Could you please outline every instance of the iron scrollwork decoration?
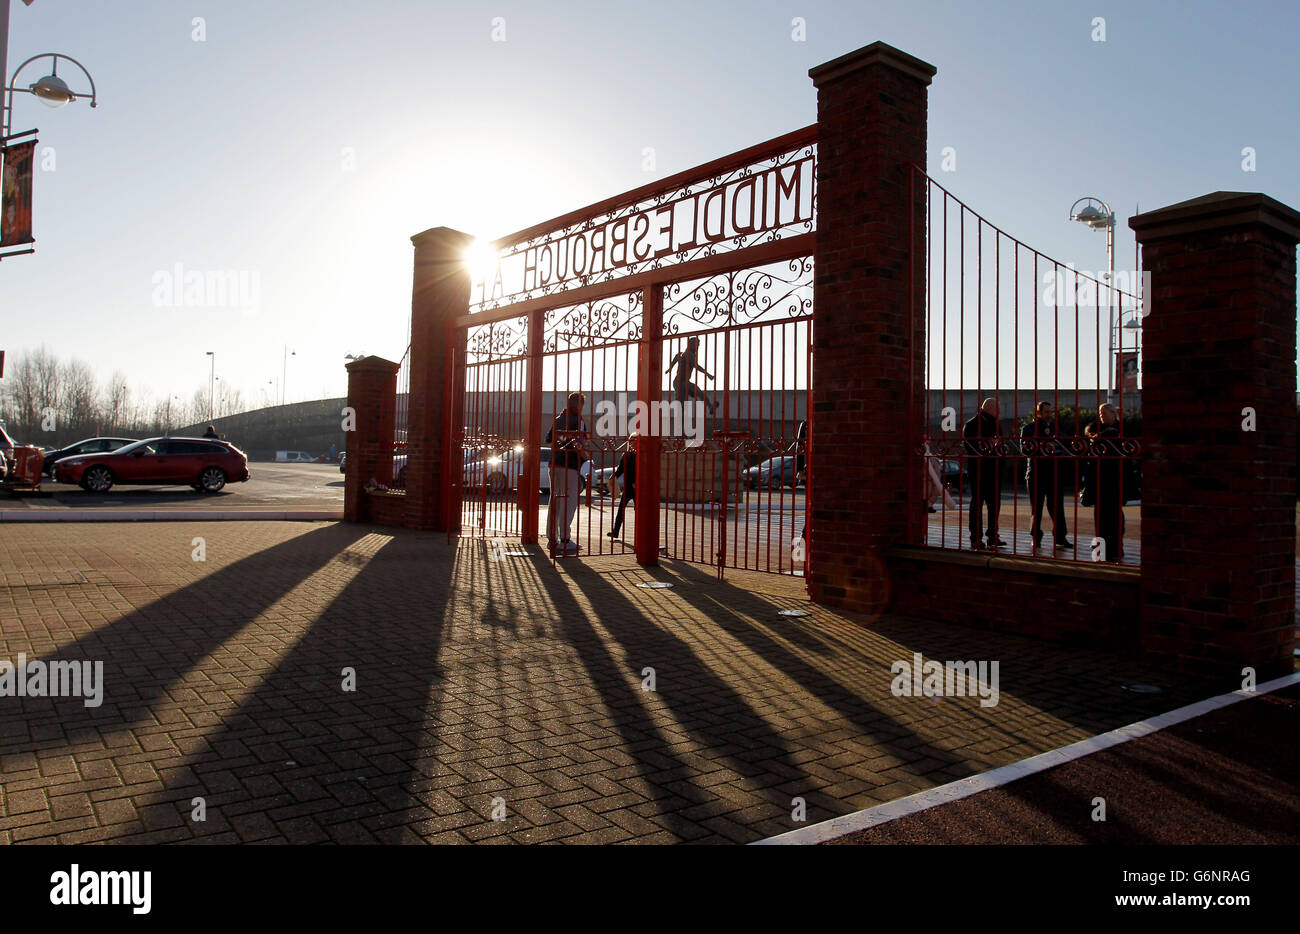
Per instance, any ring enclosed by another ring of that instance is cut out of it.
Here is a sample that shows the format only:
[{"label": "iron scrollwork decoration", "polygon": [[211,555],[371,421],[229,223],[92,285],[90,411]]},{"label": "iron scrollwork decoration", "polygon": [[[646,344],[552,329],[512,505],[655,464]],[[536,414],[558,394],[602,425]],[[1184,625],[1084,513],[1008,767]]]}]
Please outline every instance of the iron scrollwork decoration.
[{"label": "iron scrollwork decoration", "polygon": [[496,268],[473,286],[477,300],[470,304],[471,313],[489,310],[688,261],[779,240],[815,230],[817,143],[788,144],[737,169],[709,175],[650,195],[634,202],[499,248]]},{"label": "iron scrollwork decoration", "polygon": [[670,336],[692,331],[749,324],[761,321],[798,319],[812,316],[814,258],[806,255],[786,262],[719,274],[704,280],[669,283],[664,290],[663,335]]},{"label": "iron scrollwork decoration", "polygon": [[543,313],[543,353],[588,349],[638,341],[642,338],[641,291],[632,291],[611,298],[548,310]]},{"label": "iron scrollwork decoration", "polygon": [[[1110,437],[1093,440],[1085,436],[1042,439],[1011,437],[991,439],[935,438],[923,439],[923,447],[913,453],[919,456],[927,456],[932,459],[951,459],[972,456],[1029,458],[1050,457],[1059,459],[1096,457],[1133,459],[1140,458],[1142,451],[1140,439],[1132,437]],[[928,456],[924,447],[928,445]]]},{"label": "iron scrollwork decoration", "polygon": [[467,328],[466,361],[468,365],[491,362],[498,362],[523,356],[527,353],[528,325],[527,314],[517,317]]}]

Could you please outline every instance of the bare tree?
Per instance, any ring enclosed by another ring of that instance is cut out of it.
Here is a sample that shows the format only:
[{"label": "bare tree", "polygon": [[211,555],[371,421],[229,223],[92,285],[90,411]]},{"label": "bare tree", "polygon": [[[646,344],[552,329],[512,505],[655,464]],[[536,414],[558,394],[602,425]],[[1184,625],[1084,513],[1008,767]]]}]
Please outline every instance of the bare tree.
[{"label": "bare tree", "polygon": [[11,365],[9,375],[3,382],[4,419],[12,431],[26,436],[39,421],[40,408],[38,404],[39,390],[35,365],[31,353],[24,353]]},{"label": "bare tree", "polygon": [[97,389],[94,373],[90,366],[82,361],[75,359],[60,367],[63,388],[62,421],[77,434],[94,432],[97,426],[98,408],[96,404]]},{"label": "bare tree", "polygon": [[118,431],[129,422],[129,398],[130,394],[126,374],[120,370],[115,370],[110,378],[105,392],[102,412],[105,431]]}]

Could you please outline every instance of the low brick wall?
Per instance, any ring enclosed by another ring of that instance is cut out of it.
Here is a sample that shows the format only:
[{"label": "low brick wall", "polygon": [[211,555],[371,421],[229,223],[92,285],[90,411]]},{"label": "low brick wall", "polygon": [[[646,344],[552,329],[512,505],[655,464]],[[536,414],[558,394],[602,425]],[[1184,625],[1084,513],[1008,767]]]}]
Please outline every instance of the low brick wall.
[{"label": "low brick wall", "polygon": [[917,548],[897,548],[889,554],[888,571],[895,584],[889,609],[896,614],[1039,638],[1074,646],[1138,655],[1139,640],[1140,570],[1126,568],[1078,566],[1069,563]]},{"label": "low brick wall", "polygon": [[410,523],[407,513],[409,503],[406,494],[389,492],[362,492],[365,502],[364,508],[369,522],[386,526],[409,527]]}]

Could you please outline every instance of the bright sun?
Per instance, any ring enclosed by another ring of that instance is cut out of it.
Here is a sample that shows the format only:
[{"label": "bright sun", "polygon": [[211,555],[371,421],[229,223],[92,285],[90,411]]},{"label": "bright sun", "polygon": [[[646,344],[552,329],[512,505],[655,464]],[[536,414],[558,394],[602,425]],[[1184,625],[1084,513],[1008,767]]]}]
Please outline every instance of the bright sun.
[{"label": "bright sun", "polygon": [[494,275],[499,255],[498,251],[490,240],[476,239],[465,251],[465,260],[473,282],[479,282],[489,279]]}]

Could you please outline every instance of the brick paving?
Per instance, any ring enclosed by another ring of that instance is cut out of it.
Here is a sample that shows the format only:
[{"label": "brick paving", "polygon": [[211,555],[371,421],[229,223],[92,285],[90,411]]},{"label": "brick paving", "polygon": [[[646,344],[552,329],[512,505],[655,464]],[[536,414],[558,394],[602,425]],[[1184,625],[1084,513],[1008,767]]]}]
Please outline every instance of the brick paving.
[{"label": "brick paving", "polygon": [[[87,709],[80,698],[0,698],[0,842],[589,843],[746,842],[795,828],[792,798],[804,798],[809,823],[857,810],[1081,739],[1209,695],[1206,685],[1177,681],[1105,655],[924,621],[850,617],[808,604],[799,578],[732,571],[719,583],[709,569],[675,562],[649,572],[622,555],[551,564],[540,554],[492,562],[487,542],[334,523],[171,523],[11,525],[0,542],[0,659],[101,659],[106,683],[103,706]],[[915,652],[930,658],[999,660],[1001,703],[984,709],[975,698],[895,698],[889,665]],[[1135,679],[1164,686],[1160,695],[1132,695],[1120,686]],[[672,581],[672,590],[638,589],[648,579]],[[196,536],[205,539],[206,561],[192,560]],[[356,691],[343,691],[344,668],[355,670]],[[808,617],[781,617],[780,608],[809,608]],[[641,688],[647,667],[655,669],[655,691]],[[200,797],[208,819],[190,819]]]}]

